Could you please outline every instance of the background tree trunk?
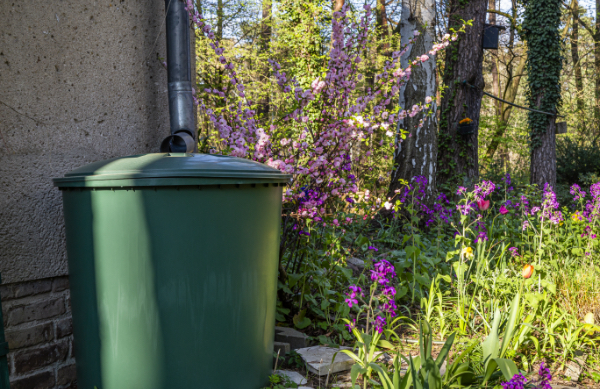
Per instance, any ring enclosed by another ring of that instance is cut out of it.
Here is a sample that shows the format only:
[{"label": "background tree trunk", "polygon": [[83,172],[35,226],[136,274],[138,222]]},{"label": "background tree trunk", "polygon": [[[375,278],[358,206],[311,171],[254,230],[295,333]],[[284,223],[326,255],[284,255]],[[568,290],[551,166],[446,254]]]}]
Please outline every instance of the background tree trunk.
[{"label": "background tree trunk", "polygon": [[596,122],[596,127],[600,121],[600,0],[596,0],[596,10],[595,27],[593,35],[594,45],[595,84],[595,103],[594,110]]},{"label": "background tree trunk", "polygon": [[[500,96],[500,84],[498,64],[498,50],[494,49],[495,50],[488,50],[488,52],[491,57],[492,88],[492,94],[496,96]],[[496,109],[496,115],[501,117],[501,102],[497,100],[494,100],[494,105]],[[490,25],[496,25],[496,13],[489,13],[488,17]],[[492,10],[496,10],[496,0],[489,0],[488,9]]]},{"label": "background tree trunk", "polygon": [[[396,168],[392,173],[392,179],[390,185],[390,194],[399,187],[399,179],[410,181],[414,176],[422,175],[428,178],[427,196],[431,199],[436,191],[437,135],[437,122],[435,112],[427,118],[422,112],[412,118],[408,117],[399,122],[399,127],[408,131],[412,135],[401,142],[397,138],[398,148],[394,156]],[[435,37],[435,0],[403,0],[400,27],[400,31],[402,44],[406,44],[416,30],[422,31],[413,46],[401,60],[401,67],[406,69],[410,60],[429,52],[432,48]],[[424,103],[427,96],[433,99],[431,104],[436,107],[435,95],[436,91],[436,68],[435,57],[431,56],[428,61],[412,68],[411,78],[400,91],[399,102],[400,108],[408,110],[415,104]],[[417,128],[421,119],[425,120],[422,128]]]},{"label": "background tree trunk", "polygon": [[556,182],[556,143],[555,139],[556,127],[556,117],[549,117],[548,122],[548,130],[540,137],[541,145],[531,150],[531,160],[530,183],[538,185],[538,188],[543,188],[544,184],[549,183],[554,189]]},{"label": "background tree trunk", "polygon": [[[440,126],[438,141],[438,187],[455,183],[461,184],[465,179],[469,185],[478,179],[478,131],[471,135],[457,135],[458,122],[462,119],[468,117],[478,126],[479,122],[481,101],[484,84],[482,69],[483,52],[482,45],[482,35],[488,1],[484,0],[473,0],[466,3],[460,0],[450,0],[449,27],[457,29],[462,25],[461,20],[474,21],[459,38],[457,42],[453,42],[446,50],[446,59],[443,80],[445,88],[441,104]],[[475,88],[464,85],[465,81]]]},{"label": "background tree trunk", "polygon": [[[579,35],[579,21],[578,23],[579,6],[577,0],[573,0],[572,6],[573,22],[571,34],[571,53],[577,93],[576,99],[577,105],[577,112],[582,113],[585,108],[585,103],[583,97],[583,79],[578,47]],[[581,133],[585,127],[585,120],[582,120],[578,122],[577,128]],[[581,115],[581,119],[585,119],[586,115]]]},{"label": "background tree trunk", "polygon": [[[270,46],[272,31],[272,22],[271,18],[272,12],[272,0],[262,0],[262,16],[259,40],[259,62],[262,68],[261,74],[259,75],[261,84],[267,86],[271,83],[268,82],[270,75],[270,67],[267,61],[270,55]],[[267,89],[261,99],[257,110],[260,116],[269,116],[269,107],[270,103],[269,92]]]},{"label": "background tree trunk", "polygon": [[528,122],[530,133],[530,184],[537,184],[540,189],[547,183],[554,187],[556,183],[556,149],[555,144],[556,122],[556,115],[561,103],[561,85],[560,78],[562,69],[563,49],[559,28],[562,14],[561,7],[561,0],[530,0],[525,7],[523,28],[525,32],[524,37],[527,41],[527,65],[529,89],[528,94],[528,103],[530,108],[554,114],[550,116],[546,114],[528,111]]}]

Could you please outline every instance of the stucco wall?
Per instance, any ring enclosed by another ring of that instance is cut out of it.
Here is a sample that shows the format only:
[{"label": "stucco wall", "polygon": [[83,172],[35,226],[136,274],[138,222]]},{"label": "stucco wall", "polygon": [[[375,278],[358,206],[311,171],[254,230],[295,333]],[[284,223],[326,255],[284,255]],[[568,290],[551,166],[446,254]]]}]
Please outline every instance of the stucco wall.
[{"label": "stucco wall", "polygon": [[166,72],[158,58],[165,57],[164,0],[5,0],[0,3],[0,269],[4,283],[16,282],[67,274],[63,221],[60,192],[52,185],[51,179],[87,163],[111,157],[157,151],[161,140],[168,134],[168,116]]}]

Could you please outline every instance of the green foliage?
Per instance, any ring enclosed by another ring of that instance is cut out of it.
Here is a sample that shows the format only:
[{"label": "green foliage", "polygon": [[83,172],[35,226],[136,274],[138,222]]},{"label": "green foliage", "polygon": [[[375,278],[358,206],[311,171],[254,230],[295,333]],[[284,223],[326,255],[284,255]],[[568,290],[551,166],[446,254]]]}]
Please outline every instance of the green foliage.
[{"label": "green foliage", "polygon": [[288,380],[287,377],[274,374],[270,376],[269,377],[270,386],[260,389],[277,389],[294,388],[298,388],[297,384],[293,382]]},{"label": "green foliage", "polygon": [[[526,0],[525,5],[525,10],[523,26],[524,37],[527,41],[527,54],[528,87],[527,95],[529,106],[545,112],[557,112],[561,102],[561,96],[560,79],[563,59],[561,39],[558,31],[561,21],[561,0]],[[529,111],[528,116],[530,132],[531,149],[541,146],[540,136],[547,131],[549,120],[549,115],[537,113]]]},{"label": "green foliage", "polygon": [[576,183],[588,186],[594,182],[598,182],[597,180],[590,182],[594,177],[586,178],[589,174],[600,174],[600,148],[598,143],[590,143],[578,142],[569,137],[557,139],[556,149],[557,167],[557,183],[569,185]]}]

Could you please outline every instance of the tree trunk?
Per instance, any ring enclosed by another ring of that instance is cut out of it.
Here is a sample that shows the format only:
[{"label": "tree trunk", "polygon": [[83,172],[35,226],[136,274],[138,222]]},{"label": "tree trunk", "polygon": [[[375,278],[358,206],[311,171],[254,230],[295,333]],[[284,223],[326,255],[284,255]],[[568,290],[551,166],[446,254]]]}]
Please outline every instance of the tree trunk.
[{"label": "tree trunk", "polygon": [[333,12],[337,12],[341,10],[345,3],[345,0],[333,0]]},{"label": "tree trunk", "polygon": [[[488,50],[491,57],[492,88],[492,94],[496,96],[500,96],[500,82],[498,68],[498,50]],[[496,109],[496,116],[501,116],[501,102],[497,100],[494,100],[494,104]],[[489,13],[488,17],[489,19],[489,24],[496,25],[496,13]],[[488,9],[492,10],[496,9],[496,0],[489,0]]]},{"label": "tree trunk", "polygon": [[[376,35],[379,40],[385,39],[389,37],[390,35],[386,10],[386,5],[385,0],[377,0],[376,9]],[[389,43],[386,42],[385,44],[378,44],[377,49],[378,54],[385,50],[389,47]]]},{"label": "tree trunk", "polygon": [[218,41],[221,42],[223,38],[223,31],[224,13],[223,0],[218,0],[217,3],[217,21],[216,36]]},{"label": "tree trunk", "polygon": [[538,147],[531,150],[531,159],[530,182],[538,185],[538,188],[543,188],[545,183],[549,183],[554,189],[556,182],[556,143],[555,139],[556,127],[556,117],[549,117],[548,122],[548,130],[540,137],[541,145]]},{"label": "tree trunk", "polygon": [[531,0],[526,3],[523,23],[524,37],[527,41],[527,68],[529,88],[528,103],[530,108],[553,114],[551,115],[528,111],[528,122],[530,133],[530,184],[537,184],[540,189],[547,183],[554,186],[556,182],[556,154],[555,149],[556,113],[561,103],[561,85],[560,78],[562,69],[563,49],[559,29],[561,22],[561,0]]},{"label": "tree trunk", "polygon": [[[438,187],[457,183],[462,184],[465,179],[467,184],[471,184],[478,179],[478,131],[470,135],[457,135],[457,128],[460,120],[467,117],[473,120],[474,124],[478,127],[479,123],[482,92],[484,85],[482,70],[483,51],[482,46],[482,35],[486,12],[487,0],[472,0],[465,3],[461,0],[450,0],[449,28],[459,29],[462,24],[462,20],[472,20],[472,26],[466,28],[466,32],[459,37],[458,41],[452,43],[446,50],[446,59],[443,80],[445,87],[441,105],[440,126],[438,141]],[[464,82],[468,83],[474,87],[467,86]]]},{"label": "tree trunk", "polygon": [[595,76],[595,98],[594,115],[597,122],[596,126],[600,120],[600,16],[600,0],[596,0],[596,18],[595,33],[593,37],[594,41],[594,54]]},{"label": "tree trunk", "polygon": [[[270,76],[270,67],[267,61],[269,59],[271,38],[272,34],[272,22],[271,18],[272,10],[272,0],[262,0],[262,17],[260,34],[259,39],[259,63],[262,68],[259,77],[262,85],[265,86],[271,85],[268,81]],[[261,90],[261,94],[264,93],[258,105],[258,115],[268,120],[270,99],[268,90],[264,91]]]},{"label": "tree trunk", "polygon": [[[526,63],[526,55],[523,53],[520,58],[515,71],[513,74],[512,60],[511,65],[507,66],[508,79],[503,97],[504,100],[514,103],[518,93],[520,82]],[[513,108],[511,105],[501,103],[501,116],[499,120],[498,126],[494,132],[493,138],[486,152],[486,158],[491,160],[493,157],[500,144],[500,141],[506,130]]]},{"label": "tree trunk", "polygon": [[[578,20],[579,6],[577,0],[573,0],[572,7],[573,19],[573,23],[571,35],[571,54],[575,78],[575,82],[577,93],[576,99],[577,103],[577,110],[579,114],[583,114],[585,107],[585,103],[583,99],[583,80],[580,59],[578,49]],[[580,131],[585,125],[585,121],[580,121],[578,126]],[[580,118],[584,119],[586,115],[581,115]]]},{"label": "tree trunk", "polygon": [[[436,68],[435,57],[431,57],[419,66],[413,66],[410,80],[400,89],[399,104],[401,109],[409,110],[412,106],[420,103],[425,104],[425,97],[432,97],[433,114],[427,117],[422,112],[412,118],[407,116],[404,120],[399,121],[399,127],[409,131],[410,135],[401,144],[397,138],[398,149],[395,154],[395,167],[390,185],[390,194],[399,187],[399,179],[410,181],[414,176],[422,175],[428,178],[427,196],[430,200],[436,191],[437,135],[437,121],[435,113],[436,103],[435,97],[436,91]],[[402,44],[406,44],[413,35],[413,31],[418,30],[422,31],[409,51],[401,59],[401,68],[406,68],[411,60],[422,55],[427,55],[432,48],[435,37],[435,0],[402,0],[402,9],[400,31]],[[425,120],[423,126],[418,128],[421,119]]]}]

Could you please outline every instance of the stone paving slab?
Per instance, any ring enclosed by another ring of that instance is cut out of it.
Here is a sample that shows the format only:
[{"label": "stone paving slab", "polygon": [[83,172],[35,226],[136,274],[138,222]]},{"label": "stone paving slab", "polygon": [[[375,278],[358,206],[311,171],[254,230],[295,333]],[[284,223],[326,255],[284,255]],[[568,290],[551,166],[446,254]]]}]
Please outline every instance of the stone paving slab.
[{"label": "stone paving slab", "polygon": [[[351,369],[352,365],[354,364],[354,360],[340,351],[343,349],[352,349],[348,347],[344,347],[339,349],[321,346],[315,346],[296,350],[295,351],[301,356],[310,372],[320,376],[331,374]],[[335,353],[337,354],[332,365],[332,360]]]}]

